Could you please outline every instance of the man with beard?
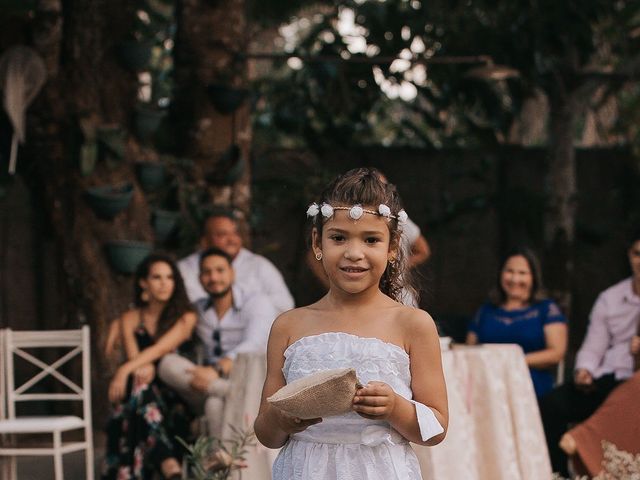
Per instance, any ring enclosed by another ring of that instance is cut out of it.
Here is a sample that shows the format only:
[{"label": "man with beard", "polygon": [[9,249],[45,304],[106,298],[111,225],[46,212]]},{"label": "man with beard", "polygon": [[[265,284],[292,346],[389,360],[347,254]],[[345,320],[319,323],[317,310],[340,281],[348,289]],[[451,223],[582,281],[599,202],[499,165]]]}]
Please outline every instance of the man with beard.
[{"label": "man with beard", "polygon": [[279,313],[294,308],[294,301],[280,272],[266,257],[257,254],[244,247],[242,238],[240,234],[238,221],[231,212],[221,210],[210,214],[203,223],[199,245],[201,249],[179,261],[178,266],[182,275],[189,298],[194,303],[201,298],[208,296],[199,278],[199,270],[201,251],[211,247],[215,247],[225,252],[231,259],[234,272],[234,285],[240,287],[246,292],[260,292],[268,298]]},{"label": "man with beard", "polygon": [[191,405],[195,412],[205,412],[210,435],[219,439],[222,428],[222,415],[225,397],[228,391],[228,378],[237,355],[246,352],[265,352],[270,328],[277,315],[275,308],[266,295],[256,292],[249,292],[234,284],[234,274],[231,257],[221,249],[211,247],[200,254],[200,282],[208,296],[193,303],[199,315],[196,332],[203,365],[197,365],[177,354],[165,355],[159,365],[158,373],[161,380],[174,389]]}]

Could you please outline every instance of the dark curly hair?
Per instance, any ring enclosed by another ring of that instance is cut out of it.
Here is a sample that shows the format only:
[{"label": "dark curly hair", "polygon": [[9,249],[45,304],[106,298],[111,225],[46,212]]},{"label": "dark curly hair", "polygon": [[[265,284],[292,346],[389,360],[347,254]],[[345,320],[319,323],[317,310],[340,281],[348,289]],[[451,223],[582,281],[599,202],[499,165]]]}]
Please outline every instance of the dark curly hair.
[{"label": "dark curly hair", "polygon": [[134,303],[139,308],[146,306],[147,302],[143,301],[141,294],[143,290],[140,284],[140,280],[145,279],[149,276],[151,268],[154,264],[159,262],[166,263],[171,269],[174,282],[174,289],[172,294],[161,314],[158,321],[155,338],[159,338],[174,325],[176,321],[186,313],[193,311],[191,304],[187,296],[183,279],[173,258],[166,254],[159,252],[154,252],[147,256],[137,267],[134,277]]},{"label": "dark curly hair", "polygon": [[[320,204],[325,203],[335,206],[349,206],[357,204],[372,207],[377,210],[377,205],[384,204],[389,207],[394,216],[403,208],[401,199],[394,185],[383,181],[378,170],[371,168],[357,168],[348,171],[330,182],[320,196]],[[397,219],[390,219],[387,223],[390,234],[390,248],[396,252],[396,257],[393,263],[388,263],[379,283],[380,290],[393,299],[400,302],[403,297],[403,289],[414,296],[418,302],[418,293],[414,285],[404,252],[400,246],[401,234]],[[317,230],[319,239],[321,238],[324,223],[322,214],[314,216],[313,225]]]}]

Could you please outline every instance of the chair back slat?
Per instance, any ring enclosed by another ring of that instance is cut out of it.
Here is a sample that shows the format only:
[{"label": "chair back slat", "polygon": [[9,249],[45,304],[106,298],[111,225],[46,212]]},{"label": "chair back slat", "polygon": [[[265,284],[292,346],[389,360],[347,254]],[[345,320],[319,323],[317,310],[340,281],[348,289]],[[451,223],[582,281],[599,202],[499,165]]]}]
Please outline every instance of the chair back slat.
[{"label": "chair back slat", "polygon": [[66,376],[60,373],[57,369],[64,364],[78,355],[82,351],[82,347],[77,347],[58,359],[53,364],[49,365],[25,351],[17,348],[13,350],[14,354],[24,359],[34,366],[38,367],[42,370],[33,377],[15,389],[15,394],[19,395],[29,390],[34,385],[44,378],[48,376],[54,377],[73,391],[82,395],[82,388]]},{"label": "chair back slat", "polygon": [[82,401],[84,397],[82,395],[67,393],[34,393],[32,394],[23,394],[15,397],[14,400],[16,402],[33,401],[68,401],[66,400],[75,401]]},{"label": "chair back slat", "polygon": [[[7,405],[5,420],[0,416],[3,440],[0,444],[0,478],[17,478],[15,456],[51,455],[54,459],[55,480],[65,480],[62,458],[64,454],[80,450],[85,450],[85,480],[94,480],[94,463],[91,396],[90,338],[88,325],[76,330],[34,331],[14,331],[10,329],[0,330],[0,388]],[[33,418],[18,416],[16,410],[17,403],[33,401],[44,402],[56,401],[82,402],[82,419],[79,412],[72,415],[46,415]],[[34,432],[36,426],[38,434],[51,434],[50,443],[44,448],[34,448],[32,442],[22,442],[25,433]],[[79,441],[62,441],[62,433],[80,429],[84,430],[84,438]],[[22,369],[16,386],[16,364],[20,367],[27,366],[26,371]],[[46,379],[56,382],[57,386],[39,383]],[[68,364],[81,362],[81,375],[76,367]],[[6,444],[5,437],[11,438],[10,444]],[[2,463],[9,456],[10,462]],[[7,464],[8,470],[2,467]],[[68,374],[61,370],[62,366]]]},{"label": "chair back slat", "polygon": [[[14,331],[7,328],[4,333],[4,358],[6,381],[7,414],[8,418],[16,418],[16,406],[17,402],[44,401],[83,401],[83,416],[86,420],[91,418],[90,405],[90,356],[89,327],[85,326],[81,329],[73,330],[39,331]],[[29,392],[35,385],[47,378],[52,378],[69,388],[69,392],[50,393],[46,392]],[[15,358],[20,358],[40,370],[32,376],[16,385],[15,370]],[[82,365],[81,381],[79,384],[59,370],[62,366],[81,355]],[[71,350],[59,355],[52,363],[48,363],[24,349],[46,349],[71,348]]]},{"label": "chair back slat", "polygon": [[61,347],[82,346],[83,329],[71,330],[58,330],[36,331],[15,331],[7,329],[10,333],[12,346],[19,348],[50,348]]},{"label": "chair back slat", "polygon": [[0,420],[6,418],[6,410],[5,403],[6,399],[5,390],[5,369],[1,366],[5,364],[5,358],[4,354],[5,348],[5,344],[4,340],[5,336],[5,329],[0,329],[0,361],[3,363],[0,366]]}]

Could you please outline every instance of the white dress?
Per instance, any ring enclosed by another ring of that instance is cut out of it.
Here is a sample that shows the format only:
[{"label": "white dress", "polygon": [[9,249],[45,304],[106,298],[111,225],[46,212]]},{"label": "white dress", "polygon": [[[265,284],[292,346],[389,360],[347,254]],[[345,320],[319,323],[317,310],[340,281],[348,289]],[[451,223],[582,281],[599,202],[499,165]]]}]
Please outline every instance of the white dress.
[{"label": "white dress", "polygon": [[[273,466],[273,480],[422,480],[418,460],[408,441],[384,421],[369,420],[351,412],[344,415],[324,418],[322,422],[312,426],[300,433],[292,435],[280,452]],[[302,338],[289,346],[285,352],[284,375],[287,383],[318,371],[336,368],[355,368],[360,382],[364,384],[374,380],[386,382],[401,396],[411,400],[409,356],[402,348],[375,338],[365,338],[345,333],[331,332]],[[429,421],[431,430],[427,438],[443,431],[430,410],[420,404],[415,404],[423,438]]]}]

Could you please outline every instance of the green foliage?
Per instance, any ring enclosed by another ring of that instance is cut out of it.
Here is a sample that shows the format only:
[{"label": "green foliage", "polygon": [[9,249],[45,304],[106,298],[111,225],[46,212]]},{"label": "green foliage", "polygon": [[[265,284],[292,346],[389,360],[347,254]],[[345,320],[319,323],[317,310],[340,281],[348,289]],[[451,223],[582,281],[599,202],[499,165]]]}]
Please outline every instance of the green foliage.
[{"label": "green foliage", "polygon": [[192,480],[225,480],[229,478],[232,472],[243,464],[249,447],[255,446],[255,436],[252,430],[241,430],[231,425],[233,435],[231,439],[223,441],[209,437],[201,436],[191,445],[186,444],[181,438],[176,438],[187,450],[186,458],[189,464]]},{"label": "green foliage", "polygon": [[[492,145],[505,138],[525,99],[538,89],[546,92],[552,100],[591,83],[596,85],[611,81],[606,75],[593,75],[591,71],[626,71],[638,58],[640,3],[634,0],[551,0],[499,2],[484,0],[441,0],[423,1],[389,0],[384,2],[344,0],[325,12],[293,20],[289,27],[299,36],[293,52],[305,61],[294,70],[284,62],[277,64],[273,74],[260,83],[259,88],[264,99],[258,111],[256,126],[258,138],[288,146],[306,145],[316,149],[332,145],[390,144],[439,147]],[[496,65],[508,66],[519,71],[519,77],[497,80],[468,76],[474,64],[454,62],[461,56],[486,56]],[[340,19],[346,9],[354,12],[355,35],[341,33]],[[410,93],[412,84],[417,94],[414,100],[397,98],[400,86]],[[411,67],[400,67],[388,60],[400,57],[414,62]],[[354,48],[355,41],[366,42],[366,48]],[[448,63],[429,63],[440,58],[450,58]],[[416,65],[419,61],[427,62],[425,70]],[[381,59],[375,68],[368,60]]]},{"label": "green foliage", "polygon": [[268,26],[277,25],[285,20],[291,15],[295,13],[304,7],[311,7],[317,5],[330,5],[336,2],[329,0],[317,0],[310,2],[307,0],[247,0],[246,5],[248,16],[254,22],[263,26]]}]

